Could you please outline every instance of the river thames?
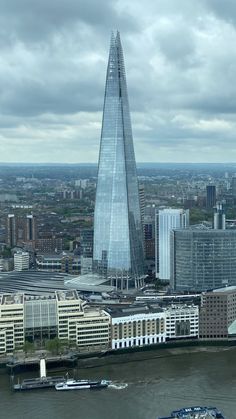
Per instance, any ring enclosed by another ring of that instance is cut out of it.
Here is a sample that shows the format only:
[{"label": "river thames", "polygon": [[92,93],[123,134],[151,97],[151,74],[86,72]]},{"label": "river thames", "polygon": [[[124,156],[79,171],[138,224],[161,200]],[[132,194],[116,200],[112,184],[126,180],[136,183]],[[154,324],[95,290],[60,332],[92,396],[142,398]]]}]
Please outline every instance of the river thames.
[{"label": "river thames", "polygon": [[[182,349],[173,350],[171,356],[163,356],[158,358],[92,368],[78,370],[79,378],[105,378],[113,381],[114,387],[97,391],[86,390],[80,391],[58,392],[52,389],[15,393],[10,390],[10,379],[8,375],[1,373],[0,378],[0,393],[1,399],[0,418],[7,419],[115,419],[156,419],[159,415],[167,416],[172,410],[186,406],[201,405],[216,406],[221,409],[227,419],[236,419],[236,348],[202,348],[195,352],[189,352]],[[35,372],[22,375],[20,378],[36,376]]]}]

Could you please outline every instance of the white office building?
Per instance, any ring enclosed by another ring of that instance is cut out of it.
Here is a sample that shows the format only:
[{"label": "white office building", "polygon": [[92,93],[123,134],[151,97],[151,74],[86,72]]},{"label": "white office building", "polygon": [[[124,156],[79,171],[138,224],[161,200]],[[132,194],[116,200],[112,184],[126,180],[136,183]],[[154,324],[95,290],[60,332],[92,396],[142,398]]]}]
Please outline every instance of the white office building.
[{"label": "white office building", "polygon": [[27,252],[18,252],[14,254],[14,270],[18,271],[29,270],[29,264],[30,260],[29,253]]},{"label": "white office building", "polygon": [[199,337],[199,307],[196,305],[173,305],[165,309],[166,323],[165,328],[166,336],[166,340],[177,339],[193,339]]},{"label": "white office building", "polygon": [[[166,208],[168,209],[159,210],[158,215],[159,219],[158,226],[159,224],[158,231],[159,241],[158,245],[159,249],[159,278],[163,280],[170,280],[170,233],[173,229],[184,228],[188,227],[189,223],[189,210],[178,209]],[[158,278],[158,274],[156,271],[156,275]]]}]

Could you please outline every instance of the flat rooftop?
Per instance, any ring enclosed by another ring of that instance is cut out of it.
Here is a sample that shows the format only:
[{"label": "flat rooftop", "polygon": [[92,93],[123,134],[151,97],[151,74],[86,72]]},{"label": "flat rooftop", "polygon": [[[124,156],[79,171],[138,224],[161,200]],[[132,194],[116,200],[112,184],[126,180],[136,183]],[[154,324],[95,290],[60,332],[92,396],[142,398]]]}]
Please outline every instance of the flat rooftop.
[{"label": "flat rooftop", "polygon": [[77,294],[76,290],[67,290],[63,291],[56,291],[55,294],[57,298],[58,301],[75,301],[79,300],[78,294]]},{"label": "flat rooftop", "polygon": [[[219,289],[215,289],[211,292],[216,293],[229,293],[236,292],[236,286],[225,286],[227,287],[217,288]],[[206,293],[207,295],[207,292]]]},{"label": "flat rooftop", "polygon": [[142,306],[135,306],[129,305],[131,306],[115,306],[117,307],[110,306],[105,308],[105,311],[111,315],[111,317],[119,317],[130,316],[138,314],[160,313],[163,312],[163,309],[159,307],[155,306],[146,305]]},{"label": "flat rooftop", "polygon": [[19,304],[23,304],[24,300],[24,294],[19,294],[15,293],[17,294],[4,294],[0,296],[1,301],[1,305],[10,305]]}]

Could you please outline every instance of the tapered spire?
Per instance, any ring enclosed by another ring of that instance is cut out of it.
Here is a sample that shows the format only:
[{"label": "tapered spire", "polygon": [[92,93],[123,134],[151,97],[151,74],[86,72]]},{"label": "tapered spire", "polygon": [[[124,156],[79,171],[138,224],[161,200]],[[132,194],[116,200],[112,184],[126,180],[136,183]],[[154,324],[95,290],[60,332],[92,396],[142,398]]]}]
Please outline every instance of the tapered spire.
[{"label": "tapered spire", "polygon": [[119,31],[116,36],[112,33],[111,38],[106,80],[99,162],[95,209],[94,224],[94,266],[96,271],[108,276],[115,285],[126,286],[137,284],[143,274],[143,247],[138,185],[132,135],[123,53]]}]

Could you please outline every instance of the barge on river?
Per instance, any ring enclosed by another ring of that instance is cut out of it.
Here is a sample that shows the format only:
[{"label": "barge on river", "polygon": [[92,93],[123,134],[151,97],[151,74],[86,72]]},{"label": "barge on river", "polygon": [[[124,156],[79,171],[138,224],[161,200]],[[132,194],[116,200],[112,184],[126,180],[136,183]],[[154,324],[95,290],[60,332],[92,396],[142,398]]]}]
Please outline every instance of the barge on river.
[{"label": "barge on river", "polygon": [[197,406],[195,407],[186,407],[181,409],[177,411],[173,411],[170,415],[171,416],[164,417],[160,417],[157,419],[226,419],[223,415],[217,408],[213,407],[203,407]]},{"label": "barge on river", "polygon": [[26,379],[21,382],[22,383],[14,384],[13,386],[13,390],[16,391],[31,390],[36,389],[51,388],[56,388],[54,387],[58,384],[56,383],[61,383],[66,379],[62,376],[58,377],[53,377],[36,378]]},{"label": "barge on river", "polygon": [[58,376],[50,377],[46,375],[46,361],[44,358],[40,359],[40,377],[35,378],[25,379],[22,382],[17,384],[13,384],[13,390],[16,391],[30,390],[37,389],[50,388],[55,388],[55,387],[58,383],[62,383],[66,381],[65,377],[61,376]]}]

